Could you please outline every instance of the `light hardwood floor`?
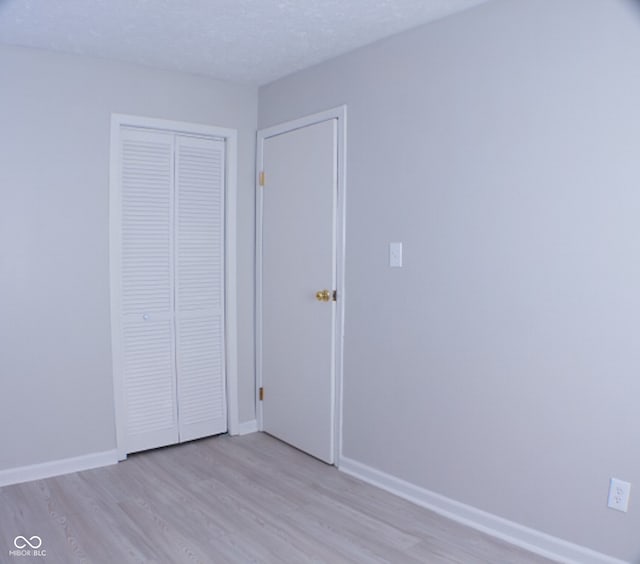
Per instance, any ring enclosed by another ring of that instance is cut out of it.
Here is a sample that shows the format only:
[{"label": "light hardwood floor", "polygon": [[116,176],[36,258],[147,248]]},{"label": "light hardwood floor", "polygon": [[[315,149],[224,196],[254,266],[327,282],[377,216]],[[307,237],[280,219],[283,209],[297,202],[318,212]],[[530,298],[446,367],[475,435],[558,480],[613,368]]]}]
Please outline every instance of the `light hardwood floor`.
[{"label": "light hardwood floor", "polygon": [[[309,562],[344,563],[478,563],[541,564],[550,561],[448,520],[386,492],[348,476],[262,433],[241,437],[220,436],[130,456],[127,461],[114,466],[0,488],[0,562],[14,564],[29,562],[117,564],[140,563],[254,563],[301,564]],[[16,535],[40,536],[47,557],[23,558],[10,555]]]}]

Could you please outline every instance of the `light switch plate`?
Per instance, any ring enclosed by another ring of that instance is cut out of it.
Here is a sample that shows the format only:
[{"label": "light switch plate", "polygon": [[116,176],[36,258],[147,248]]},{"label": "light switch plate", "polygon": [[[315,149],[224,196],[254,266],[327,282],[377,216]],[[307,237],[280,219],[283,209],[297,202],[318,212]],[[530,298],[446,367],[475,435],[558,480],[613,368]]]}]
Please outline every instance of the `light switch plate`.
[{"label": "light switch plate", "polygon": [[391,242],[389,246],[389,266],[391,267],[398,268],[403,266],[403,246],[402,242]]}]

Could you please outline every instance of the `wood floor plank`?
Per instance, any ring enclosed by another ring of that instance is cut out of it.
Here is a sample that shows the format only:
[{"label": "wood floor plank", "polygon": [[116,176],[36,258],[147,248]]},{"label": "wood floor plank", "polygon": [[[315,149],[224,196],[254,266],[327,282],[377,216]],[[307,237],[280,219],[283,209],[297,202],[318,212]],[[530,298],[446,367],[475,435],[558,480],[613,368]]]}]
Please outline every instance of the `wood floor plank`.
[{"label": "wood floor plank", "polygon": [[0,488],[0,564],[14,564],[18,561],[8,553],[16,536],[41,536],[47,555],[36,561],[50,564],[343,564],[474,564],[478,563],[546,564],[550,561],[452,521],[345,474],[263,433],[238,437],[221,436],[133,455],[119,465]]}]

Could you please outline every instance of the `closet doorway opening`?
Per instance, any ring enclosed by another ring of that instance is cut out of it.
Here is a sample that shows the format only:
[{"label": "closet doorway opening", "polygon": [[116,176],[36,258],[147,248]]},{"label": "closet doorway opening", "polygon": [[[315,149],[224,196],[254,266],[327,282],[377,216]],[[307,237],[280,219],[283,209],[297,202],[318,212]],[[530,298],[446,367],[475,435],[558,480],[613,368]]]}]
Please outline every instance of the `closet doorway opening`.
[{"label": "closet doorway opening", "polygon": [[235,130],[188,123],[114,114],[111,125],[110,207],[110,258],[112,349],[118,457],[123,460],[130,453],[226,432],[235,433],[238,426],[237,408],[236,251],[236,200],[237,134]]}]

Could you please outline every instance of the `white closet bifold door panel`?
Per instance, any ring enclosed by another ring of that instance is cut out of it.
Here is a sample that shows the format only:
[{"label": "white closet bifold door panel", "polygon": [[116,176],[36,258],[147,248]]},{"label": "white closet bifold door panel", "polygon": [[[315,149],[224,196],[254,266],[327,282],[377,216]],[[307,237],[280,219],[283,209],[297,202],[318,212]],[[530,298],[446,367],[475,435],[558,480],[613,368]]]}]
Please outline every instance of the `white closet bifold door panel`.
[{"label": "white closet bifold door panel", "polygon": [[114,333],[114,370],[122,385],[123,408],[119,423],[123,428],[123,452],[134,452],[221,433],[227,431],[224,306],[225,264],[225,140],[194,136],[166,131],[120,127],[119,188],[115,194],[116,210],[120,220],[113,224],[112,242],[118,250],[113,279],[120,285],[112,306],[119,324]]},{"label": "white closet bifold door panel", "polygon": [[177,371],[180,441],[226,432],[227,425],[224,366],[224,220],[225,144],[223,140],[176,136],[176,168],[175,243],[176,253],[175,276],[176,285],[175,300],[177,343]]},{"label": "white closet bifold door panel", "polygon": [[178,442],[178,436],[175,358],[173,260],[174,136],[169,134],[122,128],[121,137],[121,333],[127,438],[127,453]]}]

